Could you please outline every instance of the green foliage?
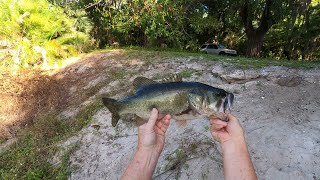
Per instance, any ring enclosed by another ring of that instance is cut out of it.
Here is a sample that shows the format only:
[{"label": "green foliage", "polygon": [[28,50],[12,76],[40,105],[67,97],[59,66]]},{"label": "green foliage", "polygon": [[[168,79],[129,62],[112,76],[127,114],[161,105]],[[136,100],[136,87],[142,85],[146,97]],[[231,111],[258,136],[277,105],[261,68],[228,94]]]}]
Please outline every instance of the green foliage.
[{"label": "green foliage", "polygon": [[304,9],[302,8],[295,11],[289,13],[287,17],[277,24],[272,27],[266,36],[264,47],[264,56],[269,57],[280,59],[283,58],[291,59],[310,60],[319,60],[320,54],[319,55],[320,45],[320,37],[319,33],[320,29],[316,24],[320,24],[320,4],[316,4],[313,0],[311,4]]},{"label": "green foliage", "polygon": [[[87,0],[72,1],[58,0],[45,0],[34,1],[30,0],[0,0],[0,27],[0,64],[7,66],[13,64],[24,66],[36,65],[46,62],[42,49],[34,50],[35,46],[44,48],[49,63],[59,63],[61,59],[75,55],[79,52],[87,51],[96,44],[101,48],[116,46],[134,46],[158,48],[173,48],[183,50],[196,51],[202,43],[216,41],[236,50],[241,54],[246,54],[246,43],[251,42],[251,49],[259,49],[262,42],[262,53],[255,54],[278,59],[289,59],[318,60],[320,55],[319,50],[320,45],[319,39],[320,7],[318,0],[307,1],[303,0],[283,1],[271,1],[267,0],[259,1],[248,0],[230,1],[206,0],[202,1],[184,0],[175,1],[171,0],[155,1],[148,0],[144,1],[140,0],[124,1],[125,0],[109,1]],[[242,20],[245,7],[247,7],[247,21]],[[254,40],[263,39],[256,44]],[[253,24],[247,27],[243,24]],[[269,18],[261,18],[265,15]]]},{"label": "green foliage", "polygon": [[0,24],[3,28],[0,29],[0,42],[7,42],[4,46],[0,46],[0,49],[4,49],[10,52],[8,55],[0,59],[0,65],[8,66],[15,65],[23,67],[44,63],[54,63],[58,60],[71,56],[86,50],[85,48],[89,42],[88,31],[89,25],[80,25],[78,20],[67,16],[62,8],[50,4],[45,0],[34,1],[30,0],[0,0]]}]

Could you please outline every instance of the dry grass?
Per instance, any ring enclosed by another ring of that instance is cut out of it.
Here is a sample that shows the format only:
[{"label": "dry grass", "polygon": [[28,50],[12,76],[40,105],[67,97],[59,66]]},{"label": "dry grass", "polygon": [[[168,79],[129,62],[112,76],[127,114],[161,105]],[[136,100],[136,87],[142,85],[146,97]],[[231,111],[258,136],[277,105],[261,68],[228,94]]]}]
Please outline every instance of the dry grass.
[{"label": "dry grass", "polygon": [[[95,86],[87,89],[83,89],[91,82],[99,77],[106,77],[104,83],[106,84],[114,79],[114,73],[118,70],[112,67],[119,62],[117,56],[121,54],[121,51],[114,51],[112,55],[106,56],[106,53],[96,53],[87,56],[79,61],[53,73],[49,71],[46,72],[32,69],[18,71],[13,74],[10,69],[0,74],[0,142],[4,141],[15,136],[18,130],[33,123],[34,119],[41,115],[51,113],[57,113],[66,108],[72,106],[77,106],[96,93],[103,87],[102,83],[100,82],[98,87]],[[124,73],[122,69],[119,72],[122,77]],[[72,87],[75,89],[71,91]]]},{"label": "dry grass", "polygon": [[0,115],[0,139],[4,139],[9,138],[15,135],[17,130],[22,126],[26,126],[33,122],[31,121],[42,113],[51,111],[53,109],[59,110],[65,107],[63,106],[66,97],[63,93],[63,87],[61,86],[59,81],[55,80],[50,77],[46,75],[42,75],[40,71],[20,71],[15,74],[3,73],[0,77]]}]

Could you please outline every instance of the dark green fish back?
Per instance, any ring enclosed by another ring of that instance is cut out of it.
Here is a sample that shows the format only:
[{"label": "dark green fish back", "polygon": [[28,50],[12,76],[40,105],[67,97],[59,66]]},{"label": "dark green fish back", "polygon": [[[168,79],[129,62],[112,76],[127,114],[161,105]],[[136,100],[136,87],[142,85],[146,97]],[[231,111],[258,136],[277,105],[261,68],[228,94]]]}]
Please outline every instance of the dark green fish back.
[{"label": "dark green fish back", "polygon": [[137,91],[135,96],[137,96],[145,94],[153,93],[158,91],[162,91],[162,92],[166,91],[185,90],[202,89],[200,90],[208,91],[225,94],[226,92],[225,90],[213,87],[206,84],[201,83],[197,82],[169,82],[167,83],[162,83],[152,84],[145,86],[144,86]]}]

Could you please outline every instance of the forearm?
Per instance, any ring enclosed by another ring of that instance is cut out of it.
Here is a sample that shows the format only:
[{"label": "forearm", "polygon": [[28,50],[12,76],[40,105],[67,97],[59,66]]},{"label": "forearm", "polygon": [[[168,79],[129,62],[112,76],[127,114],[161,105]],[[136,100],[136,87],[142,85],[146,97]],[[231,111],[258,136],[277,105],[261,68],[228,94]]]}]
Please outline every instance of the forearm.
[{"label": "forearm", "polygon": [[240,138],[237,140],[231,140],[222,144],[223,153],[224,171],[225,179],[228,180],[241,179],[252,180],[256,180],[257,178],[252,162],[250,158],[249,152],[244,138]]},{"label": "forearm", "polygon": [[134,156],[134,157],[132,161],[129,165],[121,179],[124,180],[147,180],[151,179],[156,166],[160,155],[156,152],[148,150],[138,149]]}]

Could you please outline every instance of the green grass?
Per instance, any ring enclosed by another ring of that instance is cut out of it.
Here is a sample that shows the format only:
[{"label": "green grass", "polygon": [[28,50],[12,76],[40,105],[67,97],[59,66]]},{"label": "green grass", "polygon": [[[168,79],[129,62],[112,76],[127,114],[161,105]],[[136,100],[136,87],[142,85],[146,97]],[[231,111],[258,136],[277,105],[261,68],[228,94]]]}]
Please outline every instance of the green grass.
[{"label": "green grass", "polygon": [[190,78],[192,76],[193,72],[190,70],[184,70],[179,73],[180,74],[182,78]]},{"label": "green grass", "polygon": [[[140,60],[144,60],[148,63],[151,63],[170,59],[174,60],[177,58],[184,58],[192,56],[196,59],[210,61],[214,61],[219,62],[226,63],[226,66],[231,65],[239,68],[246,69],[252,68],[257,69],[262,68],[268,66],[281,66],[294,68],[298,68],[309,69],[320,66],[320,60],[316,61],[287,60],[283,59],[278,60],[270,58],[251,58],[240,56],[222,56],[218,55],[206,54],[199,52],[192,52],[166,48],[167,49],[155,48],[126,47],[128,48],[123,48],[124,52],[124,56],[128,59],[135,58],[139,57]],[[110,49],[106,49],[105,51],[110,51]]]},{"label": "green grass", "polygon": [[110,71],[112,81],[113,80],[119,80],[123,79],[127,76],[131,76],[135,75],[139,73],[138,71],[131,70],[127,70],[123,68],[119,69],[118,69]]},{"label": "green grass", "polygon": [[68,148],[63,154],[61,163],[58,165],[54,165],[49,162],[58,150],[56,144],[70,137],[87,125],[91,121],[94,114],[104,106],[101,104],[100,100],[89,105],[78,113],[74,118],[67,120],[62,120],[58,118],[57,114],[51,114],[38,118],[32,126],[21,131],[17,138],[18,138],[17,142],[12,145],[8,150],[0,154],[0,179],[68,179],[70,173],[69,166],[69,157],[71,153],[75,151],[78,147],[77,145]]}]

